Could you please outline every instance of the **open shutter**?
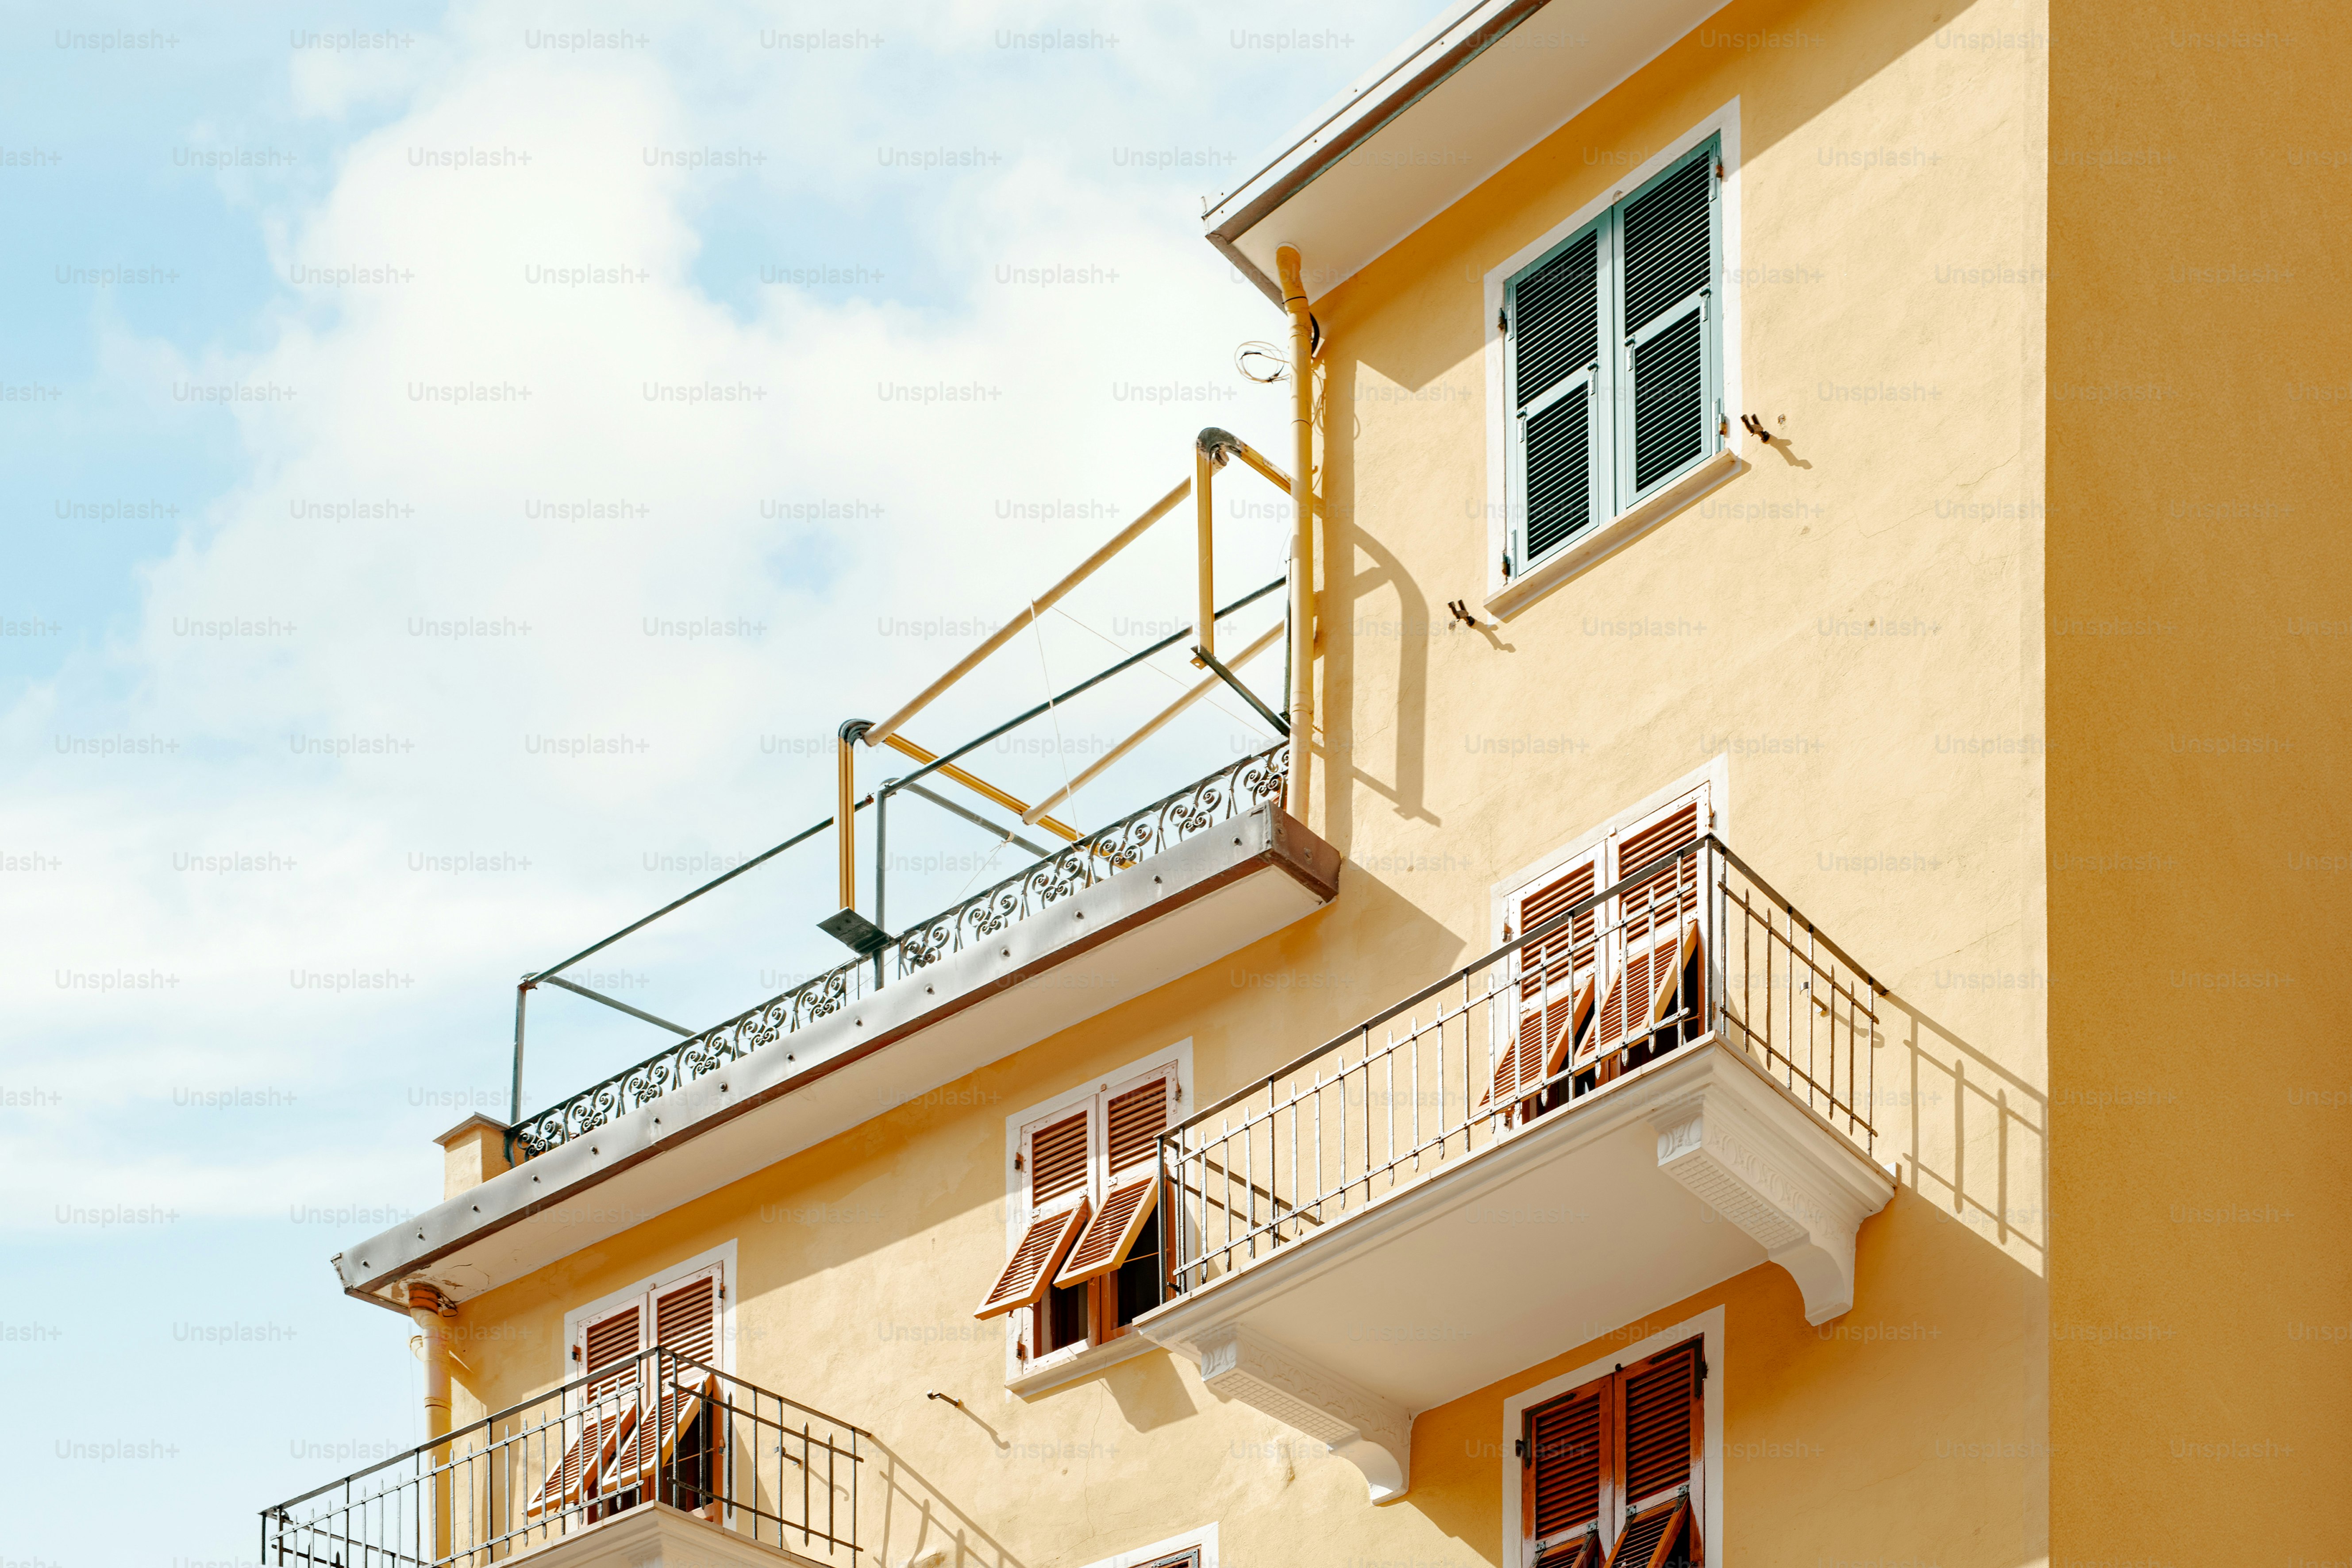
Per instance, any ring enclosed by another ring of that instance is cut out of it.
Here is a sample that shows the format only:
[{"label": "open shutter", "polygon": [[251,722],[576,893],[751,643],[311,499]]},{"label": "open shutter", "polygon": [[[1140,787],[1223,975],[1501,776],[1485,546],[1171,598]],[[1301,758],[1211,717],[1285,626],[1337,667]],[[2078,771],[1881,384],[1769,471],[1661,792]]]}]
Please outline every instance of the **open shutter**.
[{"label": "open shutter", "polygon": [[[649,1311],[653,1342],[673,1354],[651,1359],[661,1373],[658,1390],[641,1397],[638,1418],[623,1433],[595,1489],[607,1494],[669,1479],[664,1466],[673,1468],[678,1447],[708,1405],[716,1400],[723,1280],[719,1265],[655,1287],[650,1294]],[[703,1478],[698,1473],[683,1489],[686,1507],[698,1504]]]},{"label": "open shutter", "polygon": [[626,1306],[583,1324],[575,1349],[586,1383],[581,1394],[581,1414],[567,1420],[562,1429],[568,1441],[560,1460],[550,1468],[525,1509],[533,1517],[568,1507],[596,1489],[599,1475],[625,1433],[633,1431],[637,1416],[636,1385],[644,1321],[644,1303],[633,1300]]},{"label": "open shutter", "polygon": [[1513,396],[1514,415],[1509,456],[1514,569],[1520,572],[1606,515],[1607,415],[1601,348],[1608,217],[1607,214],[1506,284],[1506,377]]},{"label": "open shutter", "polygon": [[1655,1032],[1653,1046],[1664,1050],[1677,1042],[1696,1039],[1706,1026],[1705,989],[1706,973],[1700,922],[1695,916],[1684,919],[1677,940],[1657,947],[1652,965],[1654,990],[1647,1014],[1647,1025]]},{"label": "open shutter", "polygon": [[[1687,927],[1698,920],[1701,908],[1698,857],[1685,856],[1607,902],[1609,961],[1588,1055],[1599,1057],[1644,1035],[1659,1015],[1655,1011],[1661,989],[1678,973]],[[1711,826],[1707,792],[1701,788],[1614,836],[1609,872],[1612,884],[1690,847]]]},{"label": "open shutter", "polygon": [[1156,1071],[1149,1079],[1111,1095],[1105,1109],[1106,1149],[1103,1202],[1053,1282],[1066,1288],[1121,1267],[1151,1215],[1157,1199],[1157,1142],[1168,1125],[1171,1077]]},{"label": "open shutter", "polygon": [[1599,1568],[1600,1528],[1609,1467],[1612,1374],[1529,1412],[1526,1418],[1522,1516],[1535,1568]]},{"label": "open shutter", "polygon": [[1149,1176],[1113,1188],[1082,1236],[1071,1248],[1066,1261],[1053,1280],[1056,1287],[1069,1287],[1121,1267],[1153,1212],[1158,1183]]},{"label": "open shutter", "polygon": [[[1516,1008],[1500,1013],[1514,1034],[1503,1044],[1487,1102],[1506,1106],[1531,1095],[1562,1066],[1569,1049],[1590,1019],[1596,973],[1598,910],[1589,910],[1569,925],[1520,949],[1511,984],[1517,990]],[[1509,932],[1528,932],[1551,921],[1597,891],[1602,850],[1597,848],[1552,872],[1512,900]]]},{"label": "open shutter", "polygon": [[1606,1568],[1690,1568],[1699,1562],[1690,1502],[1685,1499],[1671,1498],[1629,1517],[1616,1546],[1606,1560]]},{"label": "open shutter", "polygon": [[1620,205],[1622,270],[1619,319],[1630,416],[1619,446],[1617,504],[1621,510],[1663,485],[1717,447],[1718,322],[1716,283],[1720,246],[1717,143],[1711,138]]},{"label": "open shutter", "polygon": [[1024,1227],[1008,1263],[973,1315],[982,1320],[1034,1305],[1045,1296],[1055,1274],[1092,1215],[1089,1146],[1090,1110],[1082,1109],[1029,1129],[1024,1135],[1020,1158],[1027,1177],[1028,1202]]},{"label": "open shutter", "polygon": [[[1522,948],[1519,967],[1518,1068],[1531,1089],[1559,1070],[1582,1028],[1589,1023],[1597,977],[1599,910],[1596,906],[1549,937]],[[1603,854],[1599,847],[1518,900],[1518,930],[1525,931],[1540,927],[1599,891]]]}]

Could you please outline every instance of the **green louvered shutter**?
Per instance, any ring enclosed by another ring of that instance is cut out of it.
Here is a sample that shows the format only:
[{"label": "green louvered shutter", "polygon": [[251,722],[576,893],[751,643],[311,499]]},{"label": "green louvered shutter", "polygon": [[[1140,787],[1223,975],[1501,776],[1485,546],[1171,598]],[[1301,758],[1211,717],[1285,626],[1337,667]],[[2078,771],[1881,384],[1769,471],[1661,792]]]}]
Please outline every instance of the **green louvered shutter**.
[{"label": "green louvered shutter", "polygon": [[1720,357],[1717,283],[1721,247],[1717,144],[1711,138],[1617,207],[1622,260],[1617,327],[1622,334],[1624,416],[1617,449],[1616,506],[1621,510],[1674,479],[1718,448]]},{"label": "green louvered shutter", "polygon": [[1511,280],[1506,290],[1506,380],[1514,401],[1510,462],[1511,570],[1517,575],[1608,514],[1607,453],[1611,448],[1601,345],[1608,218],[1606,214]]}]

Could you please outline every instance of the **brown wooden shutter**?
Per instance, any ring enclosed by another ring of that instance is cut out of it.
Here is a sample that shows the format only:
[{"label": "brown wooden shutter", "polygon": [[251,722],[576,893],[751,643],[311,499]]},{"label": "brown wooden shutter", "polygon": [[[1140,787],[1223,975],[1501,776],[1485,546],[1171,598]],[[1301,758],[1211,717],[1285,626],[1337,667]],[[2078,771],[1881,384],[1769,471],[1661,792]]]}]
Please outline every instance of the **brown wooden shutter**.
[{"label": "brown wooden shutter", "polygon": [[1033,1220],[1024,1231],[1010,1261],[973,1315],[982,1320],[1035,1304],[1045,1295],[1053,1276],[1092,1213],[1090,1205],[1082,1195],[1076,1206]]},{"label": "brown wooden shutter", "polygon": [[583,1324],[581,1334],[581,1370],[590,1379],[583,1394],[583,1403],[591,1405],[612,1399],[614,1390],[633,1386],[638,1373],[636,1358],[643,1346],[643,1302],[633,1300],[626,1306]]},{"label": "brown wooden shutter", "polygon": [[645,1305],[634,1300],[626,1306],[583,1324],[577,1347],[583,1373],[588,1380],[581,1394],[581,1414],[564,1424],[569,1441],[559,1461],[551,1467],[525,1510],[531,1516],[568,1507],[594,1488],[599,1474],[626,1429],[634,1429],[636,1414],[635,1390]]},{"label": "brown wooden shutter", "polygon": [[1069,1287],[1121,1267],[1153,1212],[1159,1184],[1155,1176],[1148,1175],[1112,1188],[1053,1281],[1056,1287]]},{"label": "brown wooden shutter", "polygon": [[1705,993],[1706,963],[1699,922],[1695,917],[1684,921],[1678,942],[1657,949],[1653,969],[1654,988],[1646,1019],[1649,1025],[1656,1026],[1672,1019],[1683,1038],[1694,1038],[1705,1025]]},{"label": "brown wooden shutter", "polygon": [[1084,1194],[1088,1184],[1088,1114],[1082,1110],[1034,1131],[1024,1140],[1024,1160],[1028,1173],[1029,1206],[1033,1213],[1055,1209],[1073,1194]]},{"label": "brown wooden shutter", "polygon": [[[1699,908],[1696,858],[1690,857],[1608,901],[1610,973],[1598,1005],[1589,1054],[1599,1057],[1643,1034],[1654,1017],[1654,1004],[1675,961],[1685,923],[1696,918]],[[1615,837],[1608,872],[1612,884],[1692,845],[1708,828],[1707,796],[1704,790],[1685,796]]]},{"label": "brown wooden shutter", "polygon": [[1107,1109],[1108,1175],[1116,1183],[1123,1173],[1156,1165],[1158,1141],[1168,1125],[1168,1099],[1171,1079],[1161,1072],[1148,1081],[1111,1097]]},{"label": "brown wooden shutter", "polygon": [[[1496,1064],[1491,1103],[1507,1105],[1534,1092],[1562,1063],[1591,1008],[1597,956],[1595,936],[1598,910],[1588,910],[1562,930],[1521,948],[1517,966],[1517,1030]],[[1511,913],[1512,930],[1522,934],[1553,920],[1598,890],[1601,850],[1596,849],[1549,875],[1534,888],[1517,896]]]},{"label": "brown wooden shutter", "polygon": [[1526,1416],[1522,1518],[1538,1568],[1597,1568],[1598,1533],[1610,1471],[1612,1377],[1604,1377],[1534,1410]]},{"label": "brown wooden shutter", "polygon": [[653,1343],[675,1354],[652,1359],[663,1374],[657,1394],[640,1399],[640,1418],[624,1432],[596,1489],[604,1494],[637,1485],[648,1479],[698,1414],[706,1394],[715,1394],[714,1372],[719,1357],[722,1278],[719,1265],[656,1287],[649,1294],[648,1313]]},{"label": "brown wooden shutter", "polygon": [[1689,1568],[1698,1563],[1691,1506],[1687,1498],[1670,1497],[1629,1517],[1615,1546],[1607,1559],[1606,1568]]},{"label": "brown wooden shutter", "polygon": [[[1696,1538],[1695,1515],[1687,1511],[1697,1505],[1703,1490],[1703,1412],[1700,1342],[1693,1339],[1628,1367],[1620,1375],[1622,1391],[1622,1458],[1621,1504],[1627,1512],[1626,1538],[1654,1522],[1657,1531],[1650,1544],[1661,1553],[1677,1538]],[[1678,1524],[1664,1516],[1677,1501],[1685,1505],[1685,1518]],[[1612,1564],[1637,1561],[1624,1556],[1622,1540]],[[1638,1562],[1668,1562],[1671,1558],[1643,1556]]]},{"label": "brown wooden shutter", "polygon": [[1083,1108],[1028,1129],[1024,1134],[1020,1158],[1026,1175],[1027,1204],[1024,1229],[1004,1268],[973,1315],[982,1320],[1034,1305],[1045,1296],[1057,1270],[1092,1215],[1091,1108]]},{"label": "brown wooden shutter", "polygon": [[1053,1281],[1055,1287],[1070,1287],[1120,1267],[1151,1215],[1156,1203],[1159,1138],[1167,1127],[1172,1073],[1160,1069],[1107,1096],[1104,1100],[1105,1152],[1100,1205]]},{"label": "brown wooden shutter", "polygon": [[[719,1369],[722,1282],[719,1267],[716,1266],[655,1289],[651,1302],[654,1343],[673,1352],[678,1361],[698,1363],[704,1369]],[[677,1377],[685,1381],[696,1369],[665,1359],[664,1365]]]},{"label": "brown wooden shutter", "polygon": [[708,1403],[715,1402],[718,1393],[717,1378],[698,1369],[677,1380],[666,1380],[656,1398],[646,1398],[641,1418],[634,1408],[610,1458],[600,1471],[594,1491],[603,1496],[652,1483]]}]

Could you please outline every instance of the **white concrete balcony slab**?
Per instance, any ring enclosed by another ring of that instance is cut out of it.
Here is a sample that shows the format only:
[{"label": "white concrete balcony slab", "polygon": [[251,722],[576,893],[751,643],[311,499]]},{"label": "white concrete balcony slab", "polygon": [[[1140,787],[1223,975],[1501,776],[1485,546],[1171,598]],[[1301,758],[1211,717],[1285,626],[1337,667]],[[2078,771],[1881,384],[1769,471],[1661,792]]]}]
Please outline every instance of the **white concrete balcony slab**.
[{"label": "white concrete balcony slab", "polygon": [[[1180,1215],[1175,1263],[1180,1294],[1138,1321],[1141,1333],[1197,1361],[1207,1386],[1261,1409],[1359,1465],[1376,1501],[1407,1489],[1412,1417],[1769,1261],[1790,1272],[1815,1324],[1853,1307],[1855,1233],[1893,1197],[1893,1176],[1869,1152],[1867,1064],[1875,1037],[1875,986],[1709,837],[1603,893],[1167,1134],[1162,1212]],[[1581,973],[1557,1012],[1518,955],[1594,915],[1600,930],[1579,946],[1602,977],[1601,1006],[1584,1007]],[[1642,989],[1641,1022],[1611,1045],[1590,1017],[1607,1011],[1607,955],[1644,954],[1686,958]],[[1511,1056],[1530,1017],[1582,1028],[1545,1068],[1514,1075]]]},{"label": "white concrete balcony slab", "polygon": [[805,1556],[661,1503],[646,1503],[499,1561],[530,1564],[532,1568],[838,1568],[821,1558]]}]

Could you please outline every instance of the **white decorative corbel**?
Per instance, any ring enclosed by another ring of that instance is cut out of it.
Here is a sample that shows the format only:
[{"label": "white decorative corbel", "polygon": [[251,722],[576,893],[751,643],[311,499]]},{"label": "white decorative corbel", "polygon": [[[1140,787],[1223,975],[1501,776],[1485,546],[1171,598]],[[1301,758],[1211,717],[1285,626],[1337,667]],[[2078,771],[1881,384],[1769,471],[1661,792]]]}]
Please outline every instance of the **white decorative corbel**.
[{"label": "white decorative corbel", "polygon": [[1409,1481],[1411,1414],[1393,1403],[1238,1324],[1225,1324],[1200,1335],[1195,1342],[1203,1384],[1325,1444],[1365,1473],[1374,1503],[1402,1494]]},{"label": "white decorative corbel", "polygon": [[1750,1073],[1721,1069],[1685,1095],[1650,1113],[1661,1169],[1764,1247],[1770,1260],[1784,1268],[1800,1286],[1808,1321],[1817,1325],[1844,1314],[1853,1304],[1855,1237],[1861,1223],[1892,1198],[1892,1184],[1872,1166],[1865,1177],[1853,1161],[1834,1159],[1803,1110]]}]

